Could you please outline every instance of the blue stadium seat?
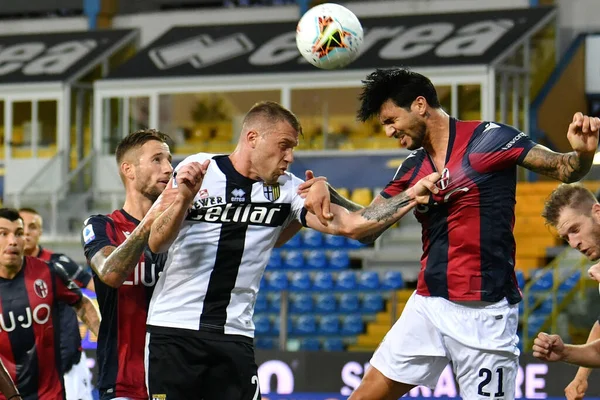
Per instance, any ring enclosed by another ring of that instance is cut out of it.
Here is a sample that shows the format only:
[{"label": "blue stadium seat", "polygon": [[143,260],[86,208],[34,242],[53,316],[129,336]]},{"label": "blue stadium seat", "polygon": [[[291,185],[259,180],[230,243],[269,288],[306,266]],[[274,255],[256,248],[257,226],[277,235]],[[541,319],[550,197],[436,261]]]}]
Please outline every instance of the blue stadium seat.
[{"label": "blue stadium seat", "polygon": [[269,274],[264,274],[262,278],[261,279],[259,286],[259,290],[268,290],[269,288],[268,278],[267,275]]},{"label": "blue stadium seat", "polygon": [[[277,316],[274,320],[272,325],[271,332],[274,334],[278,335],[280,332],[280,316]],[[287,322],[287,332],[291,334],[293,326],[293,321],[291,317],[288,317]]]},{"label": "blue stadium seat", "polygon": [[268,279],[268,288],[272,290],[285,290],[288,286],[288,278],[286,273],[281,271],[274,271],[269,274]]},{"label": "blue stadium seat", "polygon": [[523,289],[525,286],[526,281],[524,272],[520,270],[515,270],[515,273],[517,281],[519,288]]},{"label": "blue stadium seat", "polygon": [[553,272],[550,270],[537,269],[539,270],[532,271],[532,278],[535,279],[538,277],[541,277],[536,281],[534,282],[530,288],[530,291],[534,292],[535,291],[545,291],[550,290],[553,286]]},{"label": "blue stadium seat", "polygon": [[350,315],[343,317],[341,332],[342,334],[351,335],[358,335],[364,331],[364,326],[363,321],[360,315]]},{"label": "blue stadium seat", "polygon": [[299,250],[291,250],[287,251],[283,258],[283,263],[282,268],[289,269],[301,269],[305,267],[305,262],[303,252]]},{"label": "blue stadium seat", "polygon": [[543,324],[549,316],[546,314],[533,313],[529,316],[528,323],[528,336],[531,338],[535,338],[540,331]]},{"label": "blue stadium seat", "polygon": [[257,335],[265,335],[270,333],[271,331],[271,322],[268,316],[266,315],[255,315],[254,320],[255,327],[255,331]]},{"label": "blue stadium seat", "polygon": [[260,337],[255,339],[255,346],[257,349],[266,350],[270,350],[274,348],[275,344],[274,345],[274,341],[272,338]]},{"label": "blue stadium seat", "polygon": [[303,247],[311,249],[320,249],[323,245],[323,235],[321,232],[311,229],[304,229],[303,232],[302,239],[303,243]]},{"label": "blue stadium seat", "polygon": [[401,289],[404,285],[402,274],[398,271],[391,270],[385,272],[382,278],[381,283],[381,289],[393,290],[394,289]]},{"label": "blue stadium seat", "polygon": [[306,272],[294,272],[290,280],[290,284],[289,286],[290,290],[299,291],[310,290],[312,286],[310,275]]},{"label": "blue stadium seat", "polygon": [[549,297],[543,300],[540,305],[535,311],[536,313],[550,315],[553,309],[553,301],[552,296],[549,296]]},{"label": "blue stadium seat", "polygon": [[336,283],[336,289],[343,290],[355,290],[357,287],[356,276],[354,272],[350,271],[343,271],[337,276]]},{"label": "blue stadium seat", "polygon": [[317,330],[317,323],[315,315],[301,315],[296,321],[294,325],[293,332],[299,335],[314,335]]},{"label": "blue stadium seat", "polygon": [[563,292],[567,292],[574,288],[580,280],[581,276],[581,270],[576,270],[574,271],[570,271],[564,275],[563,273],[562,281],[559,286],[559,291]]},{"label": "blue stadium seat", "polygon": [[345,313],[353,313],[358,311],[360,307],[358,294],[354,293],[345,293],[340,297],[339,306],[339,311]]},{"label": "blue stadium seat", "polygon": [[256,299],[255,306],[255,312],[257,313],[266,312],[268,309],[268,299],[266,295],[259,292],[259,293]]},{"label": "blue stadium seat", "polygon": [[298,233],[295,235],[282,246],[283,249],[297,249],[302,247],[302,238],[300,233]]},{"label": "blue stadium seat", "polygon": [[332,335],[339,334],[340,326],[340,322],[338,316],[328,315],[320,318],[318,326],[318,334]]},{"label": "blue stadium seat", "polygon": [[320,271],[315,274],[313,285],[313,288],[324,291],[332,290],[334,286],[334,280],[332,274],[324,271]]},{"label": "blue stadium seat", "polygon": [[276,249],[274,249],[270,256],[268,263],[266,267],[267,270],[279,269],[282,267],[283,263],[282,257],[280,252]]},{"label": "blue stadium seat", "polygon": [[362,243],[357,240],[348,238],[346,242],[347,243],[347,247],[355,249],[356,249],[365,247],[368,246]]},{"label": "blue stadium seat", "polygon": [[381,311],[384,307],[384,303],[382,295],[378,293],[369,293],[365,294],[362,300],[361,309],[366,312],[375,313]]},{"label": "blue stadium seat", "polygon": [[342,249],[346,247],[346,238],[342,236],[333,235],[325,234],[324,237],[324,247],[325,247],[329,249]]},{"label": "blue stadium seat", "polygon": [[281,294],[279,293],[274,293],[271,297],[269,303],[269,310],[273,312],[280,312],[281,310]]},{"label": "blue stadium seat", "polygon": [[371,290],[379,288],[379,276],[377,272],[373,271],[364,271],[360,273],[359,280],[359,289],[367,289]]},{"label": "blue stadium seat", "polygon": [[328,351],[344,351],[344,346],[343,341],[339,338],[328,338],[324,340],[323,345],[323,350]]},{"label": "blue stadium seat", "polygon": [[305,264],[308,268],[313,269],[324,269],[327,265],[328,261],[325,252],[322,250],[312,250],[308,252],[305,260]]},{"label": "blue stadium seat", "polygon": [[317,296],[315,300],[315,312],[324,313],[331,313],[337,311],[337,302],[335,296],[329,293],[327,294],[322,294]]},{"label": "blue stadium seat", "polygon": [[350,264],[350,260],[348,252],[344,250],[336,250],[332,251],[329,257],[328,267],[332,269],[347,269]]},{"label": "blue stadium seat", "polygon": [[300,345],[300,349],[306,351],[319,351],[321,346],[320,347],[320,342],[318,339],[314,338],[305,338],[301,340]]},{"label": "blue stadium seat", "polygon": [[313,311],[313,299],[311,295],[306,293],[301,293],[303,294],[298,294],[294,296],[291,300],[290,311],[297,313],[308,313]]}]

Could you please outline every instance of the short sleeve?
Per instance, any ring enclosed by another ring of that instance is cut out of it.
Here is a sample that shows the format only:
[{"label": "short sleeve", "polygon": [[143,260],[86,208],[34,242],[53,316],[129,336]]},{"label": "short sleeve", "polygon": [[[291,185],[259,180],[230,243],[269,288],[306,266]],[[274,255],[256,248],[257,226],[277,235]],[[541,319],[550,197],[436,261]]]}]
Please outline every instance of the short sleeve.
[{"label": "short sleeve", "polygon": [[83,295],[79,287],[74,282],[70,280],[66,271],[60,264],[50,262],[50,268],[53,270],[54,274],[56,293],[55,294],[57,299],[69,305],[73,305],[81,301]]},{"label": "short sleeve", "polygon": [[111,246],[118,247],[119,244],[113,239],[114,235],[114,223],[112,219],[105,215],[95,215],[87,219],[84,224],[81,241],[88,264],[95,254],[103,248],[107,246]]},{"label": "short sleeve", "polygon": [[51,258],[51,261],[63,267],[67,274],[69,279],[76,283],[78,286],[83,288],[87,286],[92,277],[91,273],[82,267],[67,256],[63,254],[54,253]]},{"label": "short sleeve", "polygon": [[470,145],[469,154],[469,163],[474,170],[480,173],[486,173],[500,170],[512,167],[521,163],[530,150],[536,145],[526,134],[510,126],[491,122],[489,122],[482,126],[481,133],[475,135]]},{"label": "short sleeve", "polygon": [[403,162],[397,170],[393,180],[389,182],[379,195],[385,198],[390,198],[399,194],[409,188],[414,178],[417,174],[423,158],[425,154],[423,150],[416,150],[409,155]]}]

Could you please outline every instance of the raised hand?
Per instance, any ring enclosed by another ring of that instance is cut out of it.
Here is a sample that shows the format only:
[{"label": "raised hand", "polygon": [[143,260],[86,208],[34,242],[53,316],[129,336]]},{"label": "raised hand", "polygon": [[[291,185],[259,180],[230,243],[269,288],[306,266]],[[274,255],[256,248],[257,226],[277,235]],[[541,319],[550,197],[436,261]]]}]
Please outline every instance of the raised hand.
[{"label": "raised hand", "polygon": [[534,340],[533,349],[533,353],[534,357],[547,361],[561,361],[564,357],[565,344],[559,335],[550,335],[541,331]]},{"label": "raised hand", "polygon": [[435,172],[426,176],[420,180],[412,187],[414,198],[418,204],[428,204],[430,197],[431,193],[436,194],[440,191],[439,190],[435,183],[440,179],[441,175]]},{"label": "raised hand", "polygon": [[211,160],[205,160],[202,164],[197,162],[191,162],[181,167],[176,173],[174,177],[178,191],[178,194],[186,200],[191,202],[200,189],[209,164]]},{"label": "raised hand", "polygon": [[305,175],[306,181],[299,185],[297,192],[302,198],[306,198],[312,185],[317,182],[322,181],[326,182],[328,178],[321,176],[316,178],[312,170],[306,170]]},{"label": "raised hand", "polygon": [[574,151],[592,156],[597,151],[599,136],[600,122],[600,118],[583,115],[580,111],[574,114],[573,119],[568,128],[567,138]]}]

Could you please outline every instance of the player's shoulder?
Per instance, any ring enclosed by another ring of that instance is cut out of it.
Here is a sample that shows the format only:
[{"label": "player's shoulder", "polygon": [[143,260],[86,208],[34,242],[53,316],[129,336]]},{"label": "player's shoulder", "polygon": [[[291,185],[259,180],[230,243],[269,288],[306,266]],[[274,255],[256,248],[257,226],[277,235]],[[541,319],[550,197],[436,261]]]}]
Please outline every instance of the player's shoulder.
[{"label": "player's shoulder", "polygon": [[487,137],[491,137],[509,135],[517,135],[519,134],[524,135],[526,134],[512,126],[505,124],[497,122],[489,121],[481,121],[475,130],[475,132]]},{"label": "player's shoulder", "polygon": [[84,222],[81,235],[81,239],[84,246],[88,244],[98,237],[98,235],[102,236],[107,230],[107,227],[113,228],[114,230],[116,221],[114,219],[112,214],[108,215],[102,214],[97,214],[89,216]]},{"label": "player's shoulder", "polygon": [[54,270],[54,262],[48,261],[35,257],[29,256],[25,256],[24,264],[26,268],[35,271],[35,273],[39,273],[46,270]]},{"label": "player's shoulder", "polygon": [[220,155],[219,154],[211,153],[200,152],[186,157],[182,161],[177,164],[176,169],[181,167],[182,166],[188,164],[192,162],[197,162],[201,163],[207,160],[212,159],[216,156]]},{"label": "player's shoulder", "polygon": [[400,165],[398,170],[402,169],[403,170],[411,169],[416,166],[420,164],[424,159],[427,153],[424,148],[420,148],[413,151],[407,155]]}]

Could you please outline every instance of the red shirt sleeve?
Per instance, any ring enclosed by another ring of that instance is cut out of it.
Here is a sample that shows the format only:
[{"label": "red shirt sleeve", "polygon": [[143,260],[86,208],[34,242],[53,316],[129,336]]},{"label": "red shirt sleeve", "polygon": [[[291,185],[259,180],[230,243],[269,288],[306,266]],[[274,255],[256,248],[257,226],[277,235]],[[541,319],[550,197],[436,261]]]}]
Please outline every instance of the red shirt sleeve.
[{"label": "red shirt sleeve", "polygon": [[68,277],[67,273],[62,266],[50,263],[50,267],[53,272],[55,289],[56,291],[55,295],[57,300],[61,301],[69,305],[73,305],[81,301],[83,295],[79,287],[72,281]]},{"label": "red shirt sleeve", "polygon": [[408,189],[418,172],[423,158],[425,154],[423,150],[416,150],[409,155],[399,167],[392,181],[390,181],[380,194],[382,197],[387,198],[393,197]]}]

